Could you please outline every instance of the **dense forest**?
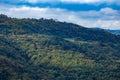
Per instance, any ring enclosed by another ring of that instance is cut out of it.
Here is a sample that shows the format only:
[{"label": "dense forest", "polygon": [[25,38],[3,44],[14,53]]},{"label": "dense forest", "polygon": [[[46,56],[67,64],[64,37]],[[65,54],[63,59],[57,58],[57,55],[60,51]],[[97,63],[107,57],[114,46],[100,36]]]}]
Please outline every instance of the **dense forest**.
[{"label": "dense forest", "polygon": [[110,33],[110,32],[100,29],[85,28],[85,27],[71,23],[64,22],[60,22],[53,19],[43,19],[45,18],[37,19],[23,18],[21,19],[8,17],[8,16],[1,14],[0,17],[0,80],[120,80],[120,35],[115,35]]}]

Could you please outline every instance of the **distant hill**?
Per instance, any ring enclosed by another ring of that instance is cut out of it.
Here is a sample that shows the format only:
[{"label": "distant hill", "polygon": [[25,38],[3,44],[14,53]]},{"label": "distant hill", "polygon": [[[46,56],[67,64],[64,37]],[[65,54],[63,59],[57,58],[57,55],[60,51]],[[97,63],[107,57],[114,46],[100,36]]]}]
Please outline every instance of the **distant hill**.
[{"label": "distant hill", "polygon": [[120,35],[120,30],[118,30],[106,29],[99,28],[95,27],[97,28],[93,28],[91,29],[100,30],[104,30],[109,32],[113,34]]},{"label": "distant hill", "polygon": [[120,35],[120,30],[107,30],[107,31],[117,35]]},{"label": "distant hill", "polygon": [[118,80],[120,79],[119,75],[120,75],[119,69],[120,65],[120,37],[119,35],[115,35],[105,30],[99,29],[92,29],[77,25],[72,23],[62,22],[57,21],[53,19],[38,19],[22,18],[24,19],[12,18],[8,17],[5,15],[1,14],[0,17],[0,80]]}]

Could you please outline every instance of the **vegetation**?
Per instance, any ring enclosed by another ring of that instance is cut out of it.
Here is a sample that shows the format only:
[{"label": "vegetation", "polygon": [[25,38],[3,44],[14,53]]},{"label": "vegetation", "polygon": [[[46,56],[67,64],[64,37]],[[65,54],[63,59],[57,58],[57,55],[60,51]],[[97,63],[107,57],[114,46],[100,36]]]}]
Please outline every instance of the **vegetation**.
[{"label": "vegetation", "polygon": [[0,19],[0,80],[119,80],[120,78],[120,71],[119,73],[120,67],[120,36],[112,34],[103,30],[98,30],[85,28],[81,26],[75,24],[63,22],[56,22],[55,20],[51,19],[50,20],[44,19],[24,19],[10,18],[5,15],[0,14]]}]

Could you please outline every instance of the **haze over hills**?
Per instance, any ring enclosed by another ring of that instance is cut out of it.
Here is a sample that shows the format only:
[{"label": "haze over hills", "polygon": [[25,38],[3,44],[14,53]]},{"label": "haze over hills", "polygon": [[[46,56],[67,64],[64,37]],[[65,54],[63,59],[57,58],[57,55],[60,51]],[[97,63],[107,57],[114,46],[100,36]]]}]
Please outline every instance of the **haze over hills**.
[{"label": "haze over hills", "polygon": [[120,30],[106,30],[114,34],[119,35],[120,35]]},{"label": "haze over hills", "polygon": [[120,30],[107,29],[104,29],[96,27],[97,28],[93,28],[91,29],[101,30],[105,30],[113,34],[120,35]]},{"label": "haze over hills", "polygon": [[99,30],[87,28],[71,23],[62,22],[56,21],[52,19],[38,19],[22,18],[24,19],[12,18],[8,17],[5,15],[1,14],[0,17],[0,79],[5,80],[13,80],[13,79],[17,80],[21,79],[22,80],[72,80],[118,80],[120,79],[119,75],[120,75],[119,69],[120,71],[120,35],[115,35],[108,32],[104,30]]}]

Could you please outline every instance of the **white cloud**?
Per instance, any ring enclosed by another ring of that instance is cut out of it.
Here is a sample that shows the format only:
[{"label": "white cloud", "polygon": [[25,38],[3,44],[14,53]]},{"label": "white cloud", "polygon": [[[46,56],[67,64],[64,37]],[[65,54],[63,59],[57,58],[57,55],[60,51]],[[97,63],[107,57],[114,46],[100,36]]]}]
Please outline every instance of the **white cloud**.
[{"label": "white cloud", "polygon": [[49,2],[49,3],[53,2],[57,2],[70,3],[87,3],[85,4],[94,3],[101,3],[114,4],[112,3],[117,4],[119,4],[120,6],[120,0],[21,0],[24,1],[31,3],[40,3]]},{"label": "white cloud", "polygon": [[70,2],[79,3],[94,3],[102,1],[100,0],[60,0],[61,2],[65,2],[72,3]]},{"label": "white cloud", "polygon": [[61,21],[63,21],[75,23],[79,24],[83,26],[90,27],[98,27],[110,29],[120,29],[120,12],[116,10],[114,10],[110,8],[104,8],[99,11],[81,11],[77,12],[69,11],[64,9],[54,8],[44,8],[34,7],[30,7],[24,6],[20,7],[0,6],[0,13],[2,13],[12,17],[23,18],[43,18],[41,17],[45,18],[50,19],[50,18],[57,19]]},{"label": "white cloud", "polygon": [[120,0],[11,0],[13,1],[9,0],[0,0],[0,3],[9,4],[7,3],[12,3],[16,4],[21,3],[26,3],[27,2],[31,4],[42,3],[57,3],[55,2],[62,3],[76,3],[79,4],[77,3],[82,4],[94,4],[94,5],[98,4],[105,3],[109,5],[109,4],[113,4],[117,5],[115,4],[120,5]]},{"label": "white cloud", "polygon": [[94,24],[94,26],[100,26],[100,28],[113,29],[120,29],[120,20],[97,20]]},{"label": "white cloud", "polygon": [[38,3],[51,2],[59,2],[59,0],[22,0],[30,3]]},{"label": "white cloud", "polygon": [[119,11],[115,10],[114,10],[110,8],[104,8],[100,10],[102,11],[101,12],[105,14],[115,14]]},{"label": "white cloud", "polygon": [[62,2],[69,2],[82,3],[93,3],[102,2],[102,3],[106,2],[110,3],[115,2],[120,2],[119,0],[59,0]]},{"label": "white cloud", "polygon": [[[35,3],[39,2],[39,0],[24,0],[31,3]],[[42,1],[44,0],[40,0]]]}]

